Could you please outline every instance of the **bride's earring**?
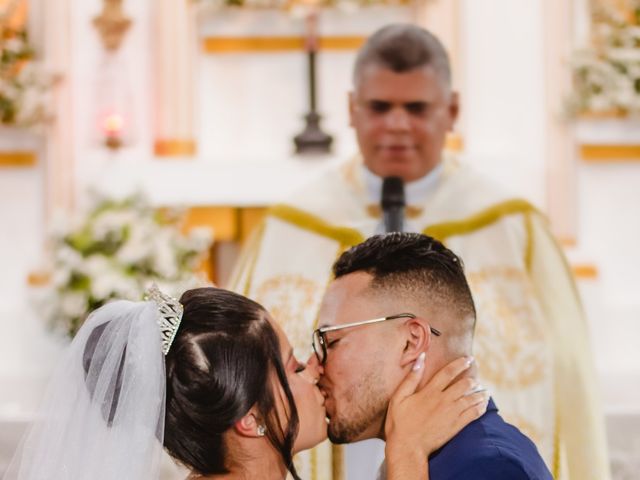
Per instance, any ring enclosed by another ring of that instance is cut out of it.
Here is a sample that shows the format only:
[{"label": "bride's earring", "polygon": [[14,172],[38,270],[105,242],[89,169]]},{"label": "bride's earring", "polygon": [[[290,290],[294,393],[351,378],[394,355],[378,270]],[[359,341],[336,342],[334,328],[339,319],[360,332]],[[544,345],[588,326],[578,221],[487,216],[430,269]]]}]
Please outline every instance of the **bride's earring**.
[{"label": "bride's earring", "polygon": [[261,437],[262,437],[265,435],[266,431],[266,427],[263,425],[258,425],[257,428],[257,435]]}]

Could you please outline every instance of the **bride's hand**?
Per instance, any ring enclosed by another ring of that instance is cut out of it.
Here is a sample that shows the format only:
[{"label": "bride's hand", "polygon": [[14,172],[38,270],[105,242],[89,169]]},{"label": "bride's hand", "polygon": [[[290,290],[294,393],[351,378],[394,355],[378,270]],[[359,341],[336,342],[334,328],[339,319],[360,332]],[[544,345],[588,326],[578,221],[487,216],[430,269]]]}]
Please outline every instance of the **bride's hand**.
[{"label": "bride's hand", "polygon": [[436,373],[422,389],[416,391],[423,375],[424,367],[424,352],[394,393],[390,401],[385,424],[386,450],[402,456],[402,452],[413,451],[425,461],[431,453],[441,447],[458,433],[465,426],[485,413],[489,396],[474,378],[464,377],[453,383],[454,379],[467,370],[473,363],[472,357],[462,357],[453,361]]}]

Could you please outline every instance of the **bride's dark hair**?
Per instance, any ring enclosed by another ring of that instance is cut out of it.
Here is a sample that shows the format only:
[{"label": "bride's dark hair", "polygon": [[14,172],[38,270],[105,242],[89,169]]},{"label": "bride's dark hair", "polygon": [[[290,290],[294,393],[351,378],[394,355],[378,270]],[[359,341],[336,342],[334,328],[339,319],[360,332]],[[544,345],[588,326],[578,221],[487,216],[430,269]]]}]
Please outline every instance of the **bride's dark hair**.
[{"label": "bride's dark hair", "polygon": [[[258,411],[258,420],[266,426],[266,436],[280,454],[285,464],[294,478],[299,479],[292,461],[292,450],[298,427],[298,416],[282,362],[278,336],[268,320],[264,308],[252,300],[232,292],[215,288],[200,288],[185,292],[179,301],[184,307],[182,322],[166,359],[166,411],[164,445],[172,456],[188,467],[203,475],[228,473],[231,462],[242,461],[229,453],[223,435],[255,405]],[[277,394],[273,390],[272,374],[276,376],[285,394],[287,418],[278,418],[275,400]]]}]

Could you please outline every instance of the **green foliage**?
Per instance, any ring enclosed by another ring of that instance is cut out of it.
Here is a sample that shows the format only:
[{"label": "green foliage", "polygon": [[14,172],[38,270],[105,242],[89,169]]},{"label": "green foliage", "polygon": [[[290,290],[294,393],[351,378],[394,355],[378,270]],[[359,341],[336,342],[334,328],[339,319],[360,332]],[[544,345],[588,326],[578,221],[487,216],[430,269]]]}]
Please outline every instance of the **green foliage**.
[{"label": "green foliage", "polygon": [[67,220],[57,227],[51,239],[53,247],[52,280],[44,300],[40,305],[42,312],[54,326],[73,336],[84,320],[87,314],[112,299],[141,300],[143,292],[152,283],[157,283],[164,291],[177,296],[184,290],[203,281],[195,271],[209,251],[212,239],[211,231],[204,229],[193,229],[187,235],[181,232],[181,212],[168,210],[158,211],[140,194],[117,200],[100,197],[94,194],[91,200],[91,207],[71,225]]}]

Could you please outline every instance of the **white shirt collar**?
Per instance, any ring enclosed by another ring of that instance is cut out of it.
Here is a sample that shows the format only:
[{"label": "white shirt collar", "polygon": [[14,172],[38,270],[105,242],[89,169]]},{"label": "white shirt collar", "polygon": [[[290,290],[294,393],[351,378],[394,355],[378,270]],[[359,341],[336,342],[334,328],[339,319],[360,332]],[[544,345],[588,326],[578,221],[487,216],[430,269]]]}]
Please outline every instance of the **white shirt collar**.
[{"label": "white shirt collar", "polygon": [[[405,184],[405,197],[407,205],[421,205],[427,196],[437,185],[442,175],[443,165],[441,162],[427,174],[419,179]],[[382,185],[383,179],[372,172],[362,164],[364,182],[368,200],[372,204],[380,204]]]}]

